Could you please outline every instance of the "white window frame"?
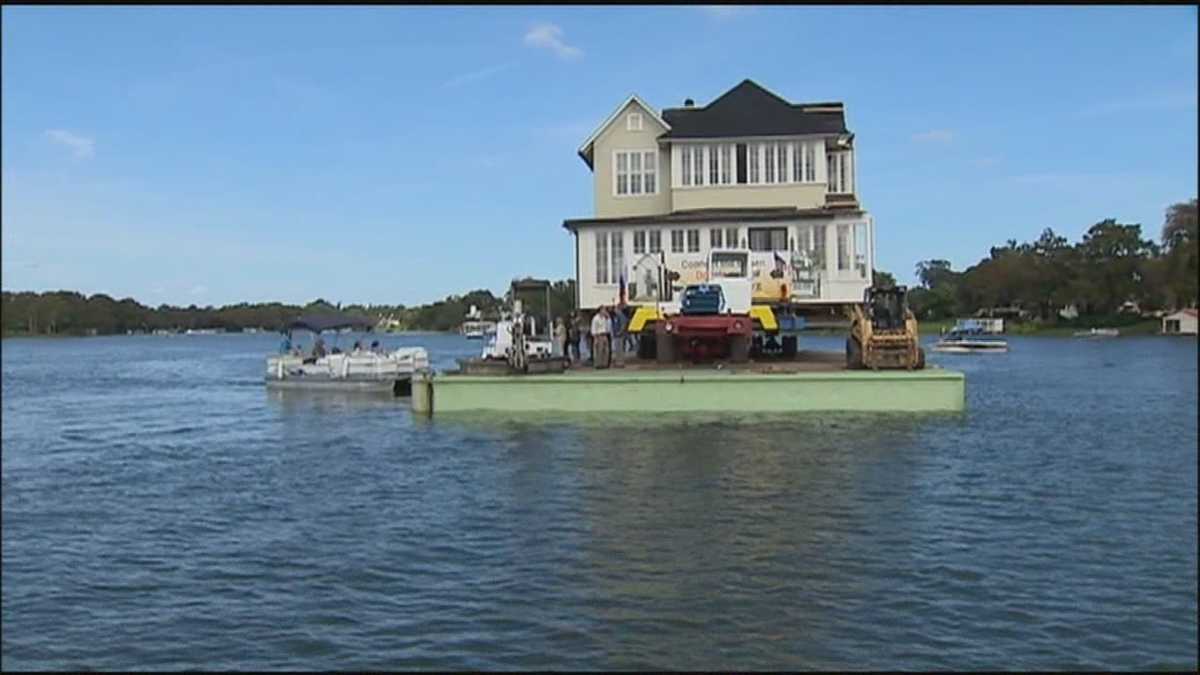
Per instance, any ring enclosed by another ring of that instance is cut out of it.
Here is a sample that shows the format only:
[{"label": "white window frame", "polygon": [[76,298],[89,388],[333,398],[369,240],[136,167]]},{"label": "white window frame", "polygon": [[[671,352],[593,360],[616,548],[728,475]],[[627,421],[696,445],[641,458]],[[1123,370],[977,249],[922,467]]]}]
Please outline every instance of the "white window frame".
[{"label": "white window frame", "polygon": [[686,252],[691,253],[701,252],[700,230],[697,228],[690,228],[686,230]]},{"label": "white window frame", "polygon": [[647,249],[649,253],[658,253],[662,252],[662,246],[661,239],[662,229],[655,229],[649,230],[647,245]]},{"label": "white window frame", "polygon": [[763,177],[764,184],[772,184],[777,182],[776,169],[776,145],[772,143],[766,143],[763,148],[763,166],[764,170]]},{"label": "white window frame", "polygon": [[671,249],[670,250],[671,253],[681,253],[685,252],[685,237],[683,229],[672,229],[670,238]]},{"label": "white window frame", "polygon": [[720,185],[729,185],[733,183],[734,167],[734,146],[728,143],[719,145]]},{"label": "white window frame", "polygon": [[724,232],[723,228],[717,227],[709,228],[710,236],[710,249],[717,250],[724,248],[723,241],[723,236]]},{"label": "white window frame", "polygon": [[759,143],[747,143],[747,185],[756,185],[760,184],[761,175],[760,166],[761,149]]},{"label": "white window frame", "polygon": [[[612,152],[612,196],[618,198],[633,198],[657,195],[660,191],[660,182],[658,178],[658,163],[657,150],[636,149],[619,149]],[[635,171],[633,159],[637,158],[638,192],[633,191],[634,183],[633,179]],[[623,175],[626,179],[626,193],[619,192],[620,180]],[[620,171],[622,156],[625,161],[625,172]],[[653,190],[646,190],[648,183],[652,183]]]},{"label": "white window frame", "polygon": [[738,227],[729,227],[725,229],[725,237],[727,248],[734,249],[739,248],[738,241]]},{"label": "white window frame", "polygon": [[643,117],[641,113],[635,112],[631,112],[626,117],[626,125],[627,131],[643,131]]},{"label": "white window frame", "polygon": [[610,253],[608,248],[609,234],[609,230],[597,230],[595,234],[595,284],[599,286],[610,285],[609,269]]},{"label": "white window frame", "polygon": [[647,251],[647,230],[635,230],[633,234],[633,254],[637,256],[644,255]]}]

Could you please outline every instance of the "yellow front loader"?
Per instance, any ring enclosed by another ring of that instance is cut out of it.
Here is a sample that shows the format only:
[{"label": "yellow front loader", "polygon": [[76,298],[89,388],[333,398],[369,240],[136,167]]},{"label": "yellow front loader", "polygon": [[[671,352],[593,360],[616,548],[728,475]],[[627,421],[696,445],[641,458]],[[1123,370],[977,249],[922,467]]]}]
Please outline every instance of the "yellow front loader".
[{"label": "yellow front loader", "polygon": [[850,310],[851,327],[846,343],[846,368],[851,369],[898,369],[919,370],[925,368],[925,354],[919,343],[919,334],[916,318],[907,305],[907,288],[902,286],[888,288],[872,287],[865,291],[863,305],[853,305]]}]

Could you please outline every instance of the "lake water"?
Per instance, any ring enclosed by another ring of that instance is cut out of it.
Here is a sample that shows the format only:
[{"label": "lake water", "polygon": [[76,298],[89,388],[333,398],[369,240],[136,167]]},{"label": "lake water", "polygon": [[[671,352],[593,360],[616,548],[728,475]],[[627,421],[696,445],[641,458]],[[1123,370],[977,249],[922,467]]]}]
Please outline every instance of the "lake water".
[{"label": "lake water", "polygon": [[[724,420],[720,416],[556,418],[546,423],[497,417],[413,419],[404,399],[267,392],[263,357],[277,346],[277,335],[3,340],[3,449],[2,669],[584,669],[978,669],[1197,668],[1197,344],[1194,339],[1134,338],[1095,341],[1013,337],[1008,355],[930,355],[930,362],[966,371],[967,411],[950,415],[815,415]],[[439,368],[479,347],[455,335],[388,336],[389,345],[423,344]],[[840,349],[836,337],[809,337],[804,347]]]}]

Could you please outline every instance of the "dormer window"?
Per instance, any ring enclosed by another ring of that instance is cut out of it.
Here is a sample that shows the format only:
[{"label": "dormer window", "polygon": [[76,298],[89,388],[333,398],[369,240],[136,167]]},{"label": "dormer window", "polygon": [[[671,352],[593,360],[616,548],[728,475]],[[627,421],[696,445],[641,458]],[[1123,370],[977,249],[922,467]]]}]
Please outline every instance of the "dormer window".
[{"label": "dormer window", "polygon": [[641,113],[629,113],[626,118],[627,130],[630,131],[643,131],[643,117]]}]

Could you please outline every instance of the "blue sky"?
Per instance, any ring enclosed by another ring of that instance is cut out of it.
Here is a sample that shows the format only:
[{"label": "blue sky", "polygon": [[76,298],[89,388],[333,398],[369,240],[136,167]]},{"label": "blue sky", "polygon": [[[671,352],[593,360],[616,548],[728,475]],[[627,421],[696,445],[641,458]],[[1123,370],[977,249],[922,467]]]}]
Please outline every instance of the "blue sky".
[{"label": "blue sky", "polygon": [[794,102],[843,100],[857,142],[860,197],[877,221],[877,265],[911,282],[916,261],[941,256],[962,269],[1007,239],[1031,240],[1047,225],[1072,239],[1106,216],[1137,223],[1156,236],[1167,205],[1197,195],[1197,13],[1195,7],[467,7],[131,7],[3,7],[2,270],[5,290],[69,289],[134,297],[145,303],[212,304],[245,301],[421,303],[480,286],[500,291],[518,274],[563,278],[573,275],[573,244],[561,221],[593,214],[590,175],[575,149],[630,92],[661,109],[690,97],[703,105],[748,76]]}]

